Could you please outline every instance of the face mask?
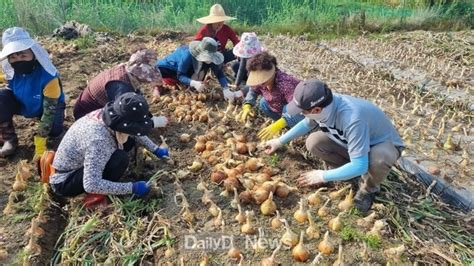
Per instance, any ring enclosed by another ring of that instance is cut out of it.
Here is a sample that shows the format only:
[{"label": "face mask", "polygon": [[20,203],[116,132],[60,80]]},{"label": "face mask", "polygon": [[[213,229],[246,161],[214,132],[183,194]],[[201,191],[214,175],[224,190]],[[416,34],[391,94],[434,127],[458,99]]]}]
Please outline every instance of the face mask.
[{"label": "face mask", "polygon": [[332,109],[333,103],[330,104],[323,108],[321,112],[317,114],[305,114],[304,116],[310,119],[314,120],[318,122],[323,122],[327,121],[331,113]]},{"label": "face mask", "polygon": [[38,63],[38,61],[34,59],[30,61],[19,61],[12,63],[11,64],[11,65],[14,70],[15,74],[29,74],[33,72]]}]

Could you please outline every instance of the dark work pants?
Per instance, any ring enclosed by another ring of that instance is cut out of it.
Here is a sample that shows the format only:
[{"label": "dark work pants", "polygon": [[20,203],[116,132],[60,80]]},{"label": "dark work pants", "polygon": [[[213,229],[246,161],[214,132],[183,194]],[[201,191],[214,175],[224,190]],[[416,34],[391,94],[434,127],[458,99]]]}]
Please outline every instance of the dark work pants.
[{"label": "dark work pants", "polygon": [[[5,141],[15,139],[16,141],[16,136],[12,120],[14,115],[20,114],[21,108],[20,102],[16,99],[11,90],[0,89],[0,125],[5,125],[0,127],[0,140]],[[49,136],[54,137],[58,136],[62,133],[63,129],[65,103],[59,103],[56,108],[56,112],[54,116],[53,123],[50,131]]]},{"label": "dark work pants", "polygon": [[236,59],[235,55],[233,54],[233,50],[231,49],[226,49],[222,52],[221,50],[221,54],[222,53],[224,57],[224,61],[223,64],[225,64],[232,61]]},{"label": "dark work pants", "polygon": [[[116,181],[120,179],[124,174],[129,164],[128,153],[123,150],[116,150],[112,155],[105,167],[102,174],[103,179],[111,181]],[[57,184],[53,184],[55,193],[60,194],[58,195],[69,197],[73,197],[85,193],[83,182],[84,168],[82,167],[71,174],[64,182]]]}]

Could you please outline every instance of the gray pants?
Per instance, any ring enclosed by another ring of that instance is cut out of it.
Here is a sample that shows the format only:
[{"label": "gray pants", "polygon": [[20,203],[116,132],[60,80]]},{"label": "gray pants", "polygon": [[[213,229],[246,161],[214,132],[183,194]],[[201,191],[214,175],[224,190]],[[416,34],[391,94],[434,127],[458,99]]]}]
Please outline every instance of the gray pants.
[{"label": "gray pants", "polygon": [[[371,147],[369,153],[369,169],[368,173],[362,176],[359,191],[364,192],[371,193],[379,191],[381,182],[388,174],[391,168],[396,162],[400,155],[400,151],[389,141],[380,143]],[[326,162],[332,167],[339,167],[351,161],[347,149],[330,139],[325,133],[320,131],[310,134],[306,140],[306,148],[314,155]]]}]

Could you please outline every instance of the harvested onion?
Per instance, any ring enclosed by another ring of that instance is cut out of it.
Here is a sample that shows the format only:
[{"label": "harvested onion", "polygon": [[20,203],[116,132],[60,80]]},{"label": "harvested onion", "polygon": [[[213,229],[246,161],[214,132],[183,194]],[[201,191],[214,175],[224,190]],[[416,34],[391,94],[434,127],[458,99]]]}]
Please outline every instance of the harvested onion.
[{"label": "harvested onion", "polygon": [[297,222],[302,223],[306,222],[308,218],[305,203],[303,198],[300,199],[299,209],[295,212],[293,216],[294,218]]},{"label": "harvested onion", "polygon": [[322,253],[326,255],[330,255],[334,250],[334,247],[331,242],[329,236],[329,231],[326,231],[326,232],[323,239],[318,245],[318,250]]},{"label": "harvested onion", "polygon": [[282,219],[282,220],[285,225],[286,231],[283,235],[281,239],[281,242],[285,245],[290,247],[294,247],[298,242],[298,235],[297,235],[293,232],[289,226],[288,222],[284,219]]},{"label": "harvested onion", "polygon": [[304,262],[308,260],[309,258],[309,252],[307,248],[305,247],[303,242],[304,236],[304,231],[301,231],[300,234],[299,242],[298,243],[292,250],[292,256],[296,261],[300,262]]},{"label": "harvested onion", "polygon": [[277,213],[276,217],[274,217],[271,221],[271,225],[272,229],[276,230],[280,228],[281,228],[282,224],[280,214],[278,210],[276,210],[276,215]]},{"label": "harvested onion", "polygon": [[274,201],[273,200],[273,192],[270,192],[270,194],[267,200],[266,200],[261,204],[260,209],[263,215],[272,215],[275,213],[276,209],[276,205]]}]

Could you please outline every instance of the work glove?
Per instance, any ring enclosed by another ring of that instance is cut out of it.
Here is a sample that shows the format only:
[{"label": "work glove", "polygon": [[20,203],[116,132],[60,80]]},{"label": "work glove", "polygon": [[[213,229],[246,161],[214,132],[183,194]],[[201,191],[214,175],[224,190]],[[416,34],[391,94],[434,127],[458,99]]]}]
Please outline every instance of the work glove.
[{"label": "work glove", "polygon": [[264,128],[258,133],[258,137],[263,140],[268,140],[275,136],[279,134],[282,129],[286,127],[286,120],[282,117],[273,123],[268,126]]},{"label": "work glove", "polygon": [[191,80],[190,85],[190,86],[195,88],[197,92],[204,92],[205,88],[206,90],[206,86],[203,82],[199,81]]},{"label": "work glove", "polygon": [[143,181],[136,181],[138,182],[134,182],[132,188],[132,193],[137,196],[140,197],[146,196],[150,191],[150,187],[147,182]]},{"label": "work glove", "polygon": [[323,170],[313,170],[302,174],[298,179],[298,181],[299,185],[304,187],[314,185],[326,183],[323,177],[323,175],[325,171]]},{"label": "work glove", "polygon": [[243,105],[242,110],[238,115],[238,122],[246,123],[248,116],[254,116],[254,113],[252,111],[252,105],[247,103]]},{"label": "work glove", "polygon": [[43,154],[47,149],[46,145],[47,139],[43,137],[39,136],[34,136],[34,141],[35,149],[34,160],[36,160],[40,159]]},{"label": "work glove", "polygon": [[169,151],[168,147],[159,147],[152,153],[156,156],[161,159],[162,158],[169,158]]},{"label": "work glove", "polygon": [[152,120],[154,124],[154,128],[161,127],[165,127],[168,123],[169,121],[167,117],[163,116],[154,116],[153,115]]},{"label": "work glove", "polygon": [[276,139],[272,139],[266,142],[265,142],[264,146],[265,150],[265,153],[270,154],[271,154],[281,147],[282,146],[283,146],[282,142],[278,139],[280,138],[274,138]]},{"label": "work glove", "polygon": [[226,88],[223,89],[223,94],[226,101],[233,102],[235,97],[234,93],[231,91],[230,90],[230,89],[226,87]]}]

